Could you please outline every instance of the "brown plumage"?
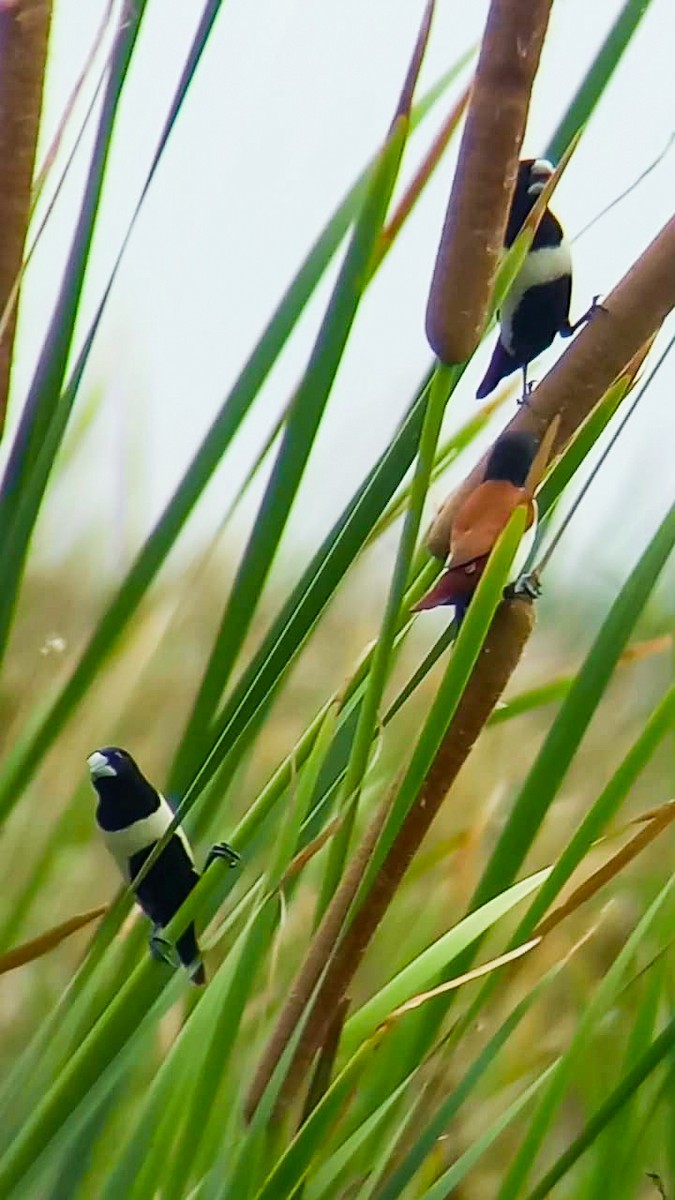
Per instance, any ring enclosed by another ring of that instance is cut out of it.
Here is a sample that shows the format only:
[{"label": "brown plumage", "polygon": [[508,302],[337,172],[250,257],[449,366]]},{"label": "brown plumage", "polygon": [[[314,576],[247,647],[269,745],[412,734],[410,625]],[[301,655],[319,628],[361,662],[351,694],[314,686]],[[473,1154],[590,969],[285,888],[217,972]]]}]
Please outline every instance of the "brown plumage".
[{"label": "brown plumage", "polygon": [[529,475],[540,443],[531,434],[506,434],[497,441],[489,459],[485,479],[467,498],[456,514],[452,526],[446,572],[414,608],[416,612],[443,605],[455,605],[457,619],[461,620],[475,591],[492,549],[516,508],[522,505],[527,507],[526,528],[530,528],[537,516]]}]

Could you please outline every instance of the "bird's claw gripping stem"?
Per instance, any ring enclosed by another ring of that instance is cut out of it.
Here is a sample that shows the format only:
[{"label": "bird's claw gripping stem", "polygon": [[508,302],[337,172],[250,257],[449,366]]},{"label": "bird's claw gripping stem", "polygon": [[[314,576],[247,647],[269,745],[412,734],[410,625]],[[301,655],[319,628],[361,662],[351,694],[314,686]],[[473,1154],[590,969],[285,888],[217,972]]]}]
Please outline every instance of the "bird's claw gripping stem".
[{"label": "bird's claw gripping stem", "polygon": [[221,842],[213,845],[208,853],[205,864],[205,870],[217,859],[225,860],[231,868],[237,867],[241,860],[241,855],[225,842]]},{"label": "bird's claw gripping stem", "polygon": [[158,962],[174,967],[178,967],[178,959],[174,948],[170,942],[164,937],[160,929],[154,929],[149,939],[149,947],[150,953],[154,959]]},{"label": "bird's claw gripping stem", "polygon": [[542,589],[540,580],[536,571],[522,575],[517,580],[506,588],[503,595],[508,599],[525,598],[532,600],[538,599],[541,594]]}]

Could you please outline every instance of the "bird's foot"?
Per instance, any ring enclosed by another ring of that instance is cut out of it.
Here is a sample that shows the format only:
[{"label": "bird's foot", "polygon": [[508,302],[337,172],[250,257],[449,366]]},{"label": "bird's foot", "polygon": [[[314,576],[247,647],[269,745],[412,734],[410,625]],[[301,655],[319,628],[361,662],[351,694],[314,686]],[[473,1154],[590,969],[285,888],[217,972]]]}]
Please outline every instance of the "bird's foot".
[{"label": "bird's foot", "polygon": [[241,860],[241,855],[225,842],[221,842],[213,845],[208,853],[205,864],[205,870],[217,859],[225,860],[231,868],[237,867]]},{"label": "bird's foot", "polygon": [[149,939],[149,948],[151,955],[156,961],[170,966],[176,968],[179,964],[178,957],[174,947],[163,935],[159,928],[155,928],[152,933]]},{"label": "bird's foot", "polygon": [[538,599],[541,594],[542,589],[540,580],[536,571],[521,575],[518,580],[507,586],[504,592],[504,596],[508,599],[525,598],[532,600]]},{"label": "bird's foot", "polygon": [[537,384],[536,380],[526,381],[523,393],[520,398],[517,399],[517,405],[520,407],[529,407],[530,397]]},{"label": "bird's foot", "polygon": [[575,322],[571,325],[569,321],[560,329],[560,336],[567,338],[571,337],[580,328],[591,320],[599,312],[608,313],[608,309],[599,302],[600,293],[593,296],[591,304],[584,314]]}]

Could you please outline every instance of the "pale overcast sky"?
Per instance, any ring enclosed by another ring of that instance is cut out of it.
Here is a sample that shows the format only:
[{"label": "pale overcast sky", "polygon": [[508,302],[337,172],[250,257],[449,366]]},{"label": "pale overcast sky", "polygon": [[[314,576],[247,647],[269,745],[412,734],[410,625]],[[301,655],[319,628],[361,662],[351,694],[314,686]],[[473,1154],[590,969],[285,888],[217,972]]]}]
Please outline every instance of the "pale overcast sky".
[{"label": "pale overcast sky", "polygon": [[[101,390],[101,409],[83,447],[97,502],[82,512],[80,476],[59,489],[39,540],[44,554],[65,544],[64,530],[115,529],[109,566],[116,574],[161,511],[275,304],[324,221],[382,138],[395,103],[423,8],[422,0],[226,0],[126,256],[95,347],[84,393]],[[422,330],[427,291],[454,163],[451,151],[362,306],[289,531],[306,551],[322,536],[389,437],[431,357]],[[674,127],[672,66],[675,20],[672,0],[654,0],[556,195],[554,207],[571,236],[633,181],[665,147]],[[144,179],[162,121],[203,6],[195,0],[152,0],[117,129],[80,331],[93,311]],[[592,569],[601,574],[625,548],[652,531],[672,496],[672,448],[675,443],[675,368],[669,362],[591,499],[596,547]],[[673,213],[675,151],[671,152],[636,191],[589,232],[576,247],[573,317],[584,310],[595,292],[607,292]],[[540,155],[577,83],[622,5],[616,0],[556,0],[533,102],[524,153]],[[187,544],[211,531],[302,370],[327,297],[325,286],[307,314],[188,535]],[[81,170],[67,189],[27,282],[14,400],[19,403],[28,381],[41,326],[50,308],[56,265],[66,245]],[[46,134],[53,129],[103,15],[103,0],[57,0],[49,78]],[[487,8],[486,0],[439,0],[421,91],[478,39]],[[486,347],[447,411],[448,429],[475,412],[474,391],[489,351]],[[627,473],[641,476],[638,507],[620,523],[609,520]],[[409,149],[403,176],[405,182],[460,85],[455,86]],[[573,561],[589,540],[575,528],[560,551]],[[559,341],[534,372],[539,376],[565,345]],[[432,504],[448,489],[435,487]],[[64,523],[76,502],[78,517]]]}]

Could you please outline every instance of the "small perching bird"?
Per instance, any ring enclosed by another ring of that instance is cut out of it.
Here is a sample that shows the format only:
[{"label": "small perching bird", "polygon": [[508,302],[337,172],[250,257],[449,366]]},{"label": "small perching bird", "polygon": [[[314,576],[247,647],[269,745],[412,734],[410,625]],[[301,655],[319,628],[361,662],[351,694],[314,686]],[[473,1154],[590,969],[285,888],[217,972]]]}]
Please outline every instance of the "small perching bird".
[{"label": "small perching bird", "polygon": [[[546,208],[536,231],[529,251],[505,298],[499,313],[500,332],[489,366],[476,394],[481,399],[491,393],[501,380],[519,369],[523,372],[523,402],[529,394],[527,374],[529,363],[550,346],[556,336],[569,337],[590,318],[599,306],[596,297],[587,312],[573,325],[569,320],[572,285],[572,265],[571,252],[559,222],[550,209]],[[542,159],[526,159],[520,163],[505,236],[505,249],[511,247],[553,170],[552,164]]]},{"label": "small perching bird", "polygon": [[[129,753],[118,747],[105,747],[91,754],[87,760],[92,784],[98,795],[96,819],[105,841],[127,884],[132,882],[174,819],[174,813],[166,798],[149,783]],[[179,909],[200,878],[188,840],[179,824],[145,876],[134,889],[138,904],[154,924],[149,946],[154,956],[165,961],[171,961],[162,931]],[[192,922],[176,941],[178,958],[188,971],[192,982],[198,985],[205,984],[206,976]],[[207,858],[206,867],[216,858],[223,858],[233,867],[239,862],[239,855],[225,843],[219,843],[212,848]]]},{"label": "small perching bird", "polygon": [[[454,606],[457,622],[461,622],[487,563],[489,555],[516,508],[522,505],[527,509],[527,530],[534,525],[536,518],[536,504],[533,498],[533,466],[540,450],[540,442],[534,435],[523,432],[507,432],[496,441],[488,460],[483,482],[471,492],[455,514],[451,530],[449,552],[446,562],[447,569],[438,581],[414,607],[413,611],[421,611],[441,606]],[[548,454],[548,438],[544,453]],[[514,574],[519,572],[516,564]]]}]

